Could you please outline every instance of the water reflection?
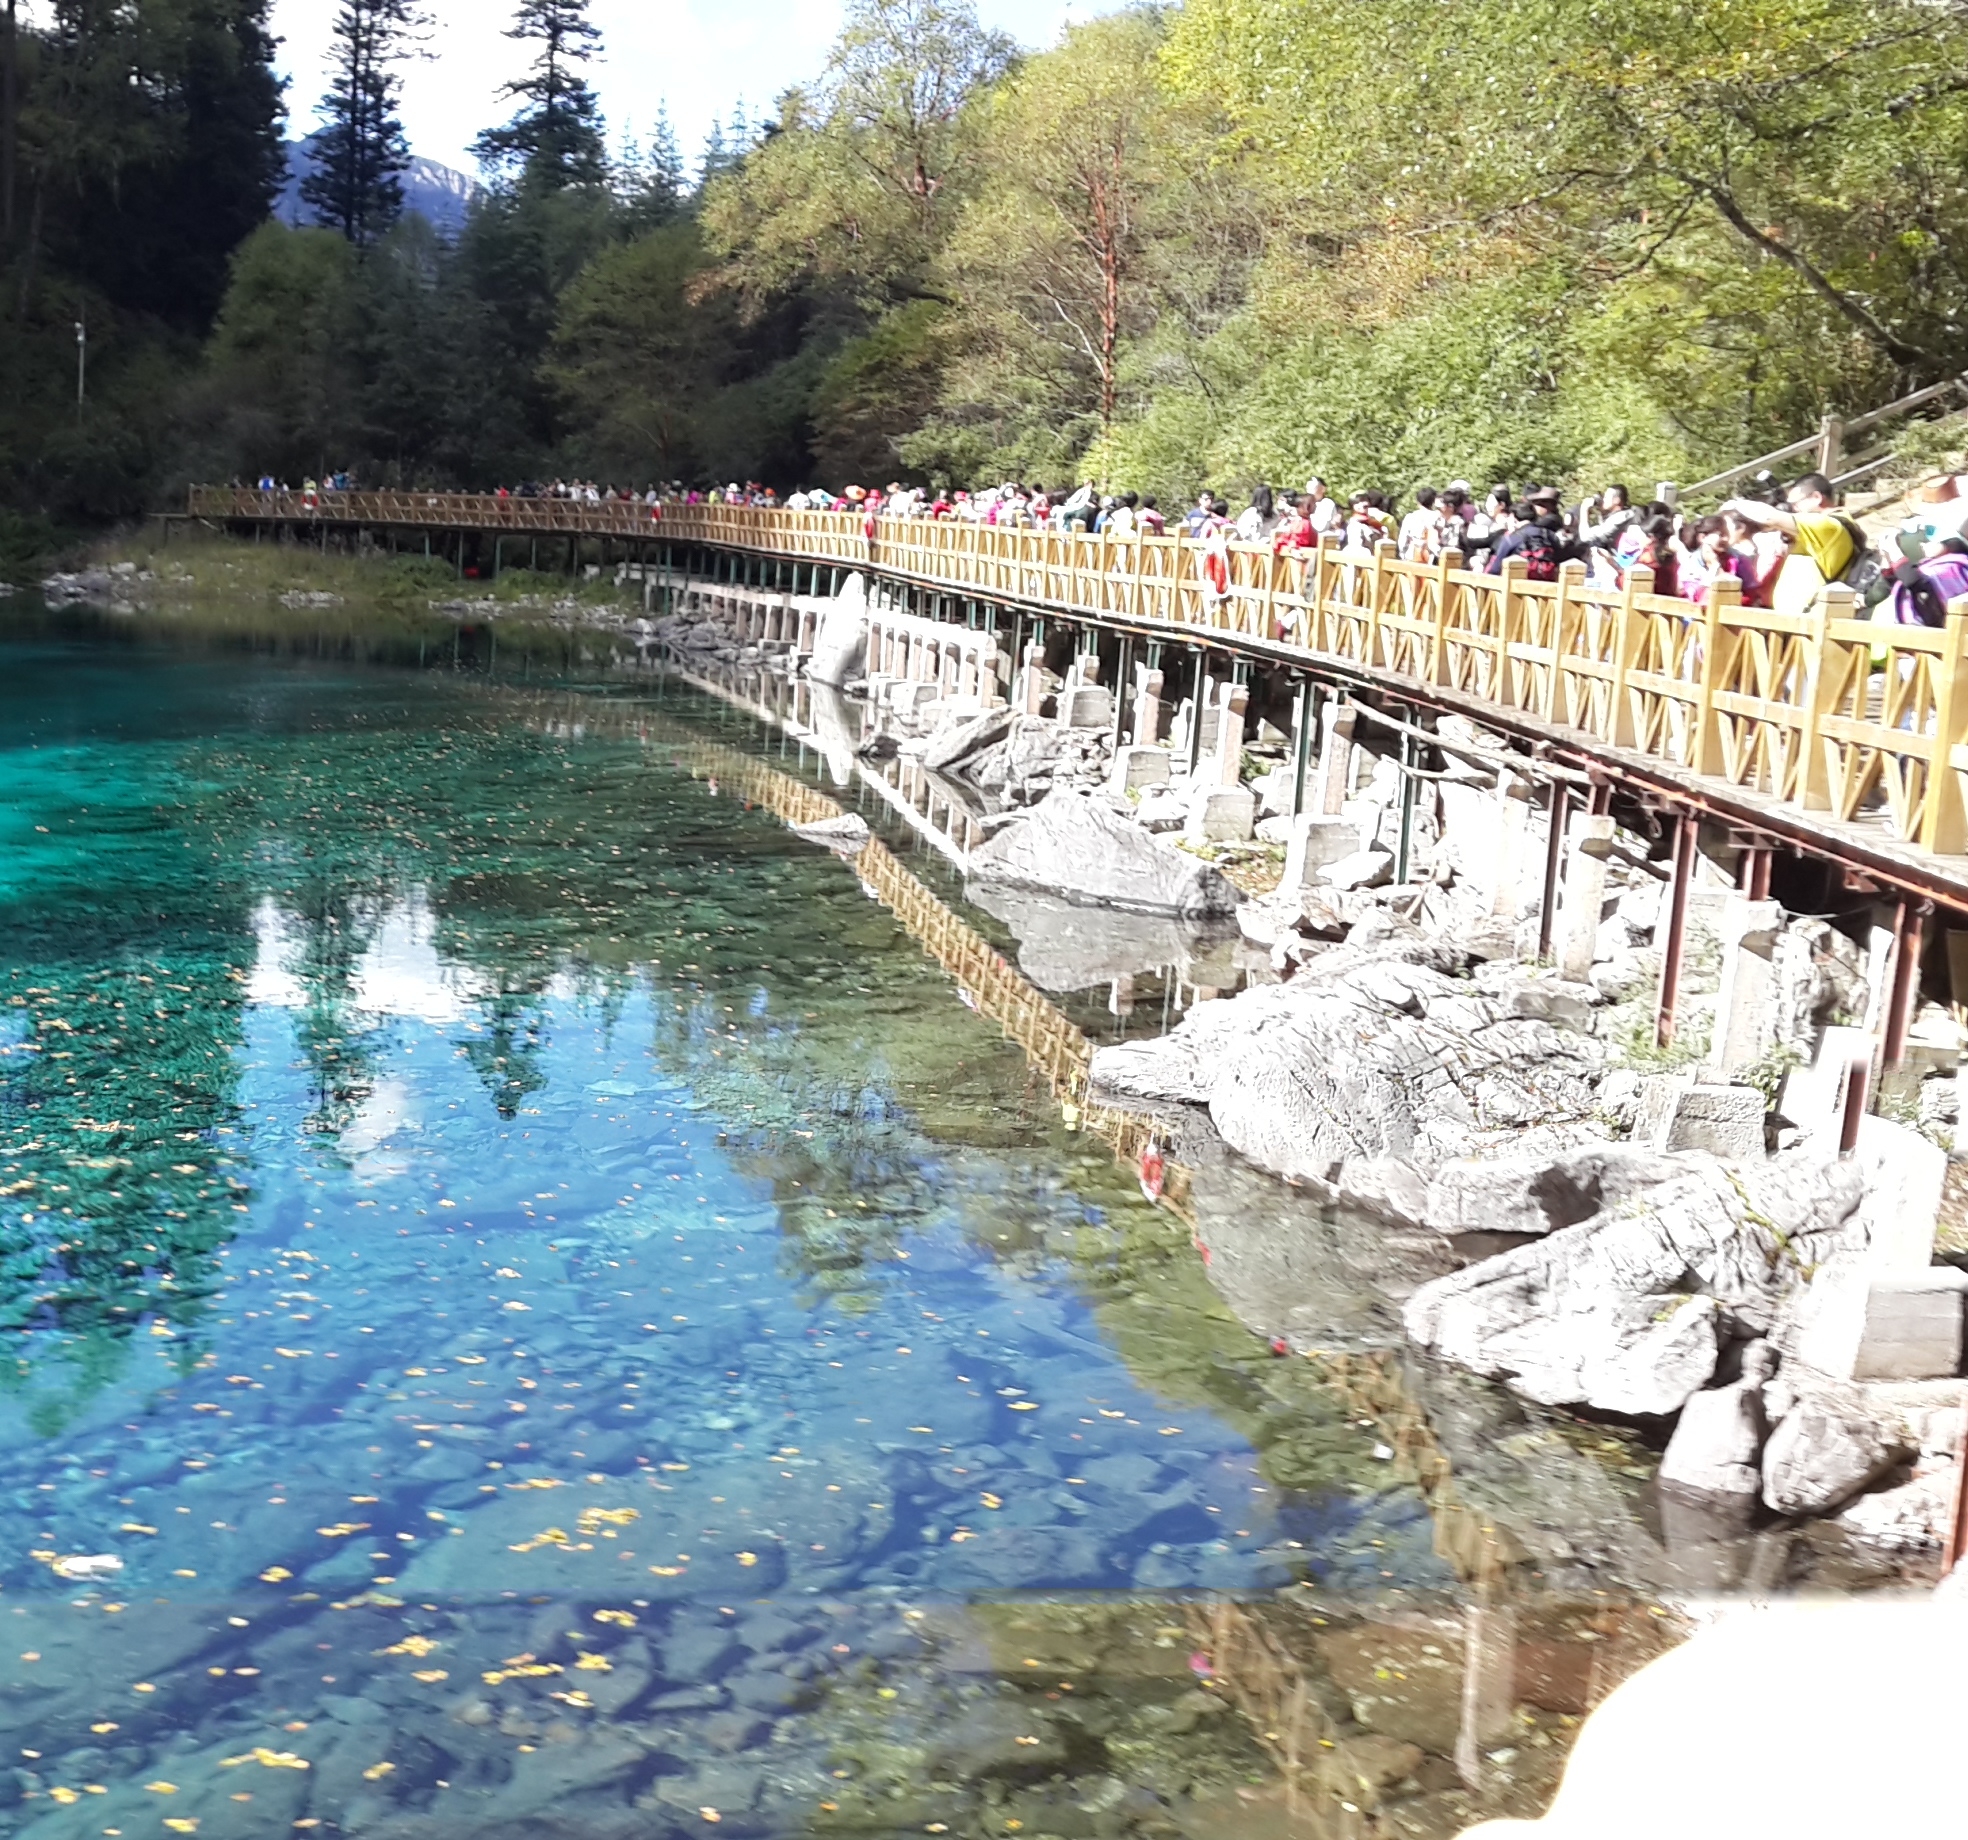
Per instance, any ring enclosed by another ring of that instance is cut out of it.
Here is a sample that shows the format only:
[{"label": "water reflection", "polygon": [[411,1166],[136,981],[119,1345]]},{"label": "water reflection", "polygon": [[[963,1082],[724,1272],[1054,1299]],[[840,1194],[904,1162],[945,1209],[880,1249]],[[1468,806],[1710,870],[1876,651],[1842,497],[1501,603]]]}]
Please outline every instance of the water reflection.
[{"label": "water reflection", "polygon": [[[721,720],[696,699],[647,704],[287,657],[123,653],[41,632],[0,673],[0,732],[15,824],[4,897],[4,1375],[20,1405],[0,1426],[0,1832],[458,1835],[843,1830],[977,1834],[1432,1833],[1536,1802],[1580,1710],[1665,1635],[1642,1542],[1595,1532],[1644,1522],[1632,1445],[1576,1449],[1553,1424],[1373,1356],[1283,1361],[1234,1312],[1237,1268],[1313,1227],[1201,1155],[1189,1214],[1149,1204],[1112,1138],[1068,1127],[1056,1068],[1017,1045],[1065,1038],[986,971],[953,915],[899,864],[881,887],[788,836],[730,761],[715,788],[688,740]],[[1335,1347],[1372,1344],[1371,1310],[1334,1301]]]}]

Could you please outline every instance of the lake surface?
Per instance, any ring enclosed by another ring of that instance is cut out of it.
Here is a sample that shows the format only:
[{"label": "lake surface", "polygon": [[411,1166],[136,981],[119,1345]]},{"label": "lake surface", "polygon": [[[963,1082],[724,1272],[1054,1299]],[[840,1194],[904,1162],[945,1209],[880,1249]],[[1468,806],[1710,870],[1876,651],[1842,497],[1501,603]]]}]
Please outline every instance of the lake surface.
[{"label": "lake surface", "polygon": [[1269,1351],[1217,1298],[1180,1213],[1155,1203],[842,862],[706,774],[687,737],[766,747],[698,691],[602,679],[558,636],[490,671],[428,634],[292,647],[17,609],[0,627],[0,1740],[0,1834],[653,1835],[707,1830],[1012,1835],[1453,1833],[1482,1811],[1535,1809],[1582,1711],[1671,1635],[1645,1595],[1557,1589],[1509,1626],[1501,1687],[1469,1687],[1497,1640],[1427,1474],[1360,1391]]}]

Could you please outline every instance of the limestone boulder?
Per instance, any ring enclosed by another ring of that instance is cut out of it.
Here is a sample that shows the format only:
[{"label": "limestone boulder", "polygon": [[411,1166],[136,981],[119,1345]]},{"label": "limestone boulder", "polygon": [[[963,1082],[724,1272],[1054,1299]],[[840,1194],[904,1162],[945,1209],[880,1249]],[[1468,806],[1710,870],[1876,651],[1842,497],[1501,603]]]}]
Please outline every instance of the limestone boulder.
[{"label": "limestone boulder", "polygon": [[[1096,1086],[1116,1097],[1207,1105],[1219,1133],[1250,1162],[1289,1178],[1332,1185],[1344,1167],[1397,1160],[1423,1176],[1451,1159],[1511,1144],[1525,1131],[1592,1133],[1592,1085],[1600,1052],[1593,1040],[1533,1018],[1512,1017],[1450,972],[1460,957],[1453,947],[1389,928],[1373,935],[1361,924],[1350,939],[1297,965],[1290,981],[1195,1006],[1168,1037],[1099,1049],[1091,1066]],[[1419,1189],[1403,1180],[1404,1216]]]},{"label": "limestone boulder", "polygon": [[964,762],[1004,741],[1010,733],[1014,718],[1010,709],[1001,707],[984,711],[968,720],[959,722],[931,738],[923,753],[923,765],[932,770],[946,772],[960,767]]},{"label": "limestone boulder", "polygon": [[1868,1407],[1859,1393],[1842,1389],[1813,1392],[1797,1400],[1774,1430],[1762,1456],[1762,1493],[1767,1507],[1786,1515],[1821,1515],[1830,1513],[1890,1473],[1913,1454],[1901,1427]]},{"label": "limestone boulder", "polygon": [[1505,1157],[1451,1162],[1437,1171],[1429,1185],[1424,1211],[1425,1223],[1446,1235],[1489,1233],[1543,1235],[1587,1220],[1607,1209],[1615,1209],[1682,1175],[1685,1165],[1664,1155],[1618,1143],[1597,1143],[1545,1157]]},{"label": "limestone boulder", "polygon": [[1584,1221],[1420,1287],[1403,1312],[1410,1338],[1453,1363],[1502,1381],[1534,1401],[1641,1416],[1670,1416],[1713,1377],[1723,1336],[1767,1335],[1803,1291],[1809,1271],[1861,1241],[1859,1174],[1837,1160],[1802,1154],[1740,1169],[1692,1156],[1682,1176]]},{"label": "limestone boulder", "polygon": [[1042,800],[1022,823],[1005,828],[971,853],[969,874],[975,883],[1045,890],[1075,901],[1140,913],[1167,914],[1198,921],[1234,916],[1238,899],[1236,888],[1215,867],[1158,840],[1103,798],[1061,788]]}]

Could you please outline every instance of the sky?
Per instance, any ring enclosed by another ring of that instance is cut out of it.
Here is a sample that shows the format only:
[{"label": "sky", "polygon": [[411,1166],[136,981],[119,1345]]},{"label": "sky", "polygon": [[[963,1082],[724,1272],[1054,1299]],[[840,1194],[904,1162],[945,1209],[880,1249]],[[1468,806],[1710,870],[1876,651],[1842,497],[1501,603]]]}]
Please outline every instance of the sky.
[{"label": "sky", "polygon": [[[799,6],[764,0],[593,0],[589,15],[604,33],[604,50],[590,74],[606,111],[612,144],[625,133],[644,136],[663,105],[692,168],[714,119],[727,120],[738,100],[756,121],[784,89],[817,76],[843,16],[842,0],[808,0]],[[527,48],[502,37],[510,9],[500,0],[425,0],[434,22],[429,58],[406,71],[403,115],[412,152],[470,173],[476,169],[466,148],[479,131],[511,113],[496,91],[524,66]],[[289,79],[289,133],[297,138],[316,126],[314,105],[323,87],[324,58],[335,11],[333,0],[273,0],[273,24],[281,38],[280,69]],[[1064,24],[1106,9],[1101,0],[978,0],[983,23],[1008,32],[1028,46],[1049,46]]]}]

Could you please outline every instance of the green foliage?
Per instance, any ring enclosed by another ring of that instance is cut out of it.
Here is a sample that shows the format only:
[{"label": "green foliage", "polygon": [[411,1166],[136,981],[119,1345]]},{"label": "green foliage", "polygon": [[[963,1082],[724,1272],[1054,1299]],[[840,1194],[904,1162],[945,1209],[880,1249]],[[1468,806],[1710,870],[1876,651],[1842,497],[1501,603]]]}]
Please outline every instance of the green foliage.
[{"label": "green foliage", "polygon": [[[1068,29],[1053,48],[1021,58],[961,0],[853,0],[826,64],[759,123],[734,110],[706,148],[694,192],[668,126],[609,165],[584,67],[597,42],[582,0],[521,0],[513,32],[535,50],[513,118],[481,139],[495,182],[457,241],[347,219],[358,257],[258,223],[278,157],[263,0],[142,0],[108,11],[65,0],[23,37],[15,210],[0,210],[0,499],[70,523],[120,514],[186,477],[352,469],[368,483],[477,485],[567,476],[801,483],[1100,479],[1173,499],[1320,474],[1401,494],[1443,479],[1686,480],[1956,370],[1968,316],[1968,14],[1883,0],[1686,0],[1612,17],[1574,0],[1539,0],[1539,12],[1444,10],[1430,0],[1331,10],[1227,0],[1132,6]],[[75,413],[73,323],[91,326],[92,402]],[[1942,460],[1959,443],[1936,431],[1915,456]]]}]

